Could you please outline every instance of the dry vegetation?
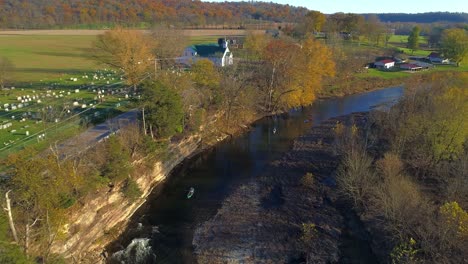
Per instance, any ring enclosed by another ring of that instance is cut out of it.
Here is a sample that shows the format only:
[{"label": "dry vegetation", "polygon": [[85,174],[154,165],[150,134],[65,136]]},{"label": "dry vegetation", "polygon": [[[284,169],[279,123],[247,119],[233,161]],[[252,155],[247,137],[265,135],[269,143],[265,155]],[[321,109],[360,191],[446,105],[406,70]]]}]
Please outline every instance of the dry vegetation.
[{"label": "dry vegetation", "polygon": [[438,75],[434,75],[432,84],[422,84],[409,88],[404,98],[388,112],[374,113],[370,121],[369,128],[359,132],[352,128],[336,127],[337,143],[342,155],[342,163],[338,171],[338,184],[343,195],[354,202],[354,208],[372,231],[375,249],[381,258],[393,263],[464,263],[468,256],[468,214],[466,210],[468,205],[467,162],[468,150],[467,146],[468,126],[466,118],[468,111],[468,95],[466,90],[458,88],[466,84],[467,73],[460,73],[443,80]]}]

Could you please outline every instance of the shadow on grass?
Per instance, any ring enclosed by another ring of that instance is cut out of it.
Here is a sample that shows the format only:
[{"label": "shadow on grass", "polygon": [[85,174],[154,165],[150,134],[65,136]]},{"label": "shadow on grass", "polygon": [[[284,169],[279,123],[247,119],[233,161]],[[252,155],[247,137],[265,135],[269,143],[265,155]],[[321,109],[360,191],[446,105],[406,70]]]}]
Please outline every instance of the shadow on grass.
[{"label": "shadow on grass", "polygon": [[87,58],[91,59],[92,57],[89,51],[83,51],[86,49],[81,50],[80,48],[80,53],[76,53],[68,52],[70,53],[60,52],[50,52],[44,51],[38,52],[34,52],[34,54],[47,56],[66,57],[83,58]]},{"label": "shadow on grass", "polygon": [[92,72],[92,70],[74,69],[55,69],[37,68],[15,68],[14,72],[25,73],[23,72],[36,73],[46,73],[65,74],[83,74]]}]

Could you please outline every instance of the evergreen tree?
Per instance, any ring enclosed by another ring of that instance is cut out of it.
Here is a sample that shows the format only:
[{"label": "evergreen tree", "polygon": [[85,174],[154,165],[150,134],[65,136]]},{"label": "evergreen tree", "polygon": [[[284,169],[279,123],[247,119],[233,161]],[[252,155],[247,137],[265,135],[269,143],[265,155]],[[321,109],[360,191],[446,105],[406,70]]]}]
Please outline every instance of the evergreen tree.
[{"label": "evergreen tree", "polygon": [[146,114],[145,118],[148,124],[151,135],[156,134],[156,136],[163,138],[171,137],[175,134],[183,131],[183,120],[184,116],[182,100],[179,94],[175,91],[170,89],[158,82],[146,83],[143,87],[143,91],[144,103],[147,114]]}]

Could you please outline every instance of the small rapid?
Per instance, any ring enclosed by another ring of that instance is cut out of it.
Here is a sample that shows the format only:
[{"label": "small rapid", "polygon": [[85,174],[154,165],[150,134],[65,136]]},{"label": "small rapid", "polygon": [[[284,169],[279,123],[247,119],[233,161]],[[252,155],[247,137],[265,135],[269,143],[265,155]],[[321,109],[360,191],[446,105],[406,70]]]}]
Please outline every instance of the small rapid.
[{"label": "small rapid", "polygon": [[150,264],[156,262],[156,256],[153,252],[152,248],[150,244],[150,239],[146,238],[138,238],[132,240],[130,244],[125,249],[115,252],[111,257],[109,263],[116,264]]}]

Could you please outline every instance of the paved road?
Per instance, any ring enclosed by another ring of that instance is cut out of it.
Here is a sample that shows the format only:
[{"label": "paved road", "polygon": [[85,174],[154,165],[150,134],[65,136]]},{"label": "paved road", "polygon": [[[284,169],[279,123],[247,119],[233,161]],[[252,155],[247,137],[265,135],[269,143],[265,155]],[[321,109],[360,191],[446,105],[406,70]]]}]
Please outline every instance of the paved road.
[{"label": "paved road", "polygon": [[128,112],[124,113],[95,126],[88,129],[84,132],[59,144],[58,146],[58,153],[60,153],[61,157],[68,157],[73,156],[79,154],[117,131],[121,128],[136,122],[138,114],[138,109],[133,109]]}]

